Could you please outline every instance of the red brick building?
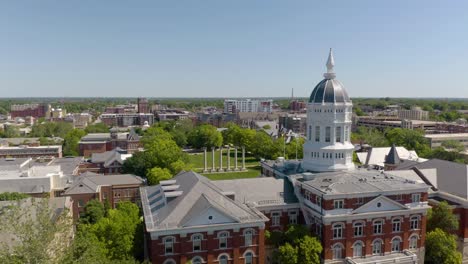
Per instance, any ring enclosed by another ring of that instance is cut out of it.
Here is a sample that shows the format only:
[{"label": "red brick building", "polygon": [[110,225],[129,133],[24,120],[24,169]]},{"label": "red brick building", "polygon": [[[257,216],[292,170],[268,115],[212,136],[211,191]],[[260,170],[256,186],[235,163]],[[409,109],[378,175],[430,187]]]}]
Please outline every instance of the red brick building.
[{"label": "red brick building", "polygon": [[[195,172],[182,172],[172,180],[160,182],[160,185],[141,188],[142,205],[144,213],[146,230],[146,236],[150,260],[154,263],[175,264],[190,261],[194,264],[199,263],[265,263],[265,239],[264,234],[266,225],[281,230],[290,221],[283,218],[274,216],[274,224],[266,224],[269,220],[261,211],[266,211],[272,214],[287,215],[288,211],[294,212],[293,222],[299,221],[299,207],[294,197],[289,195],[284,199],[276,189],[283,189],[284,181],[271,178],[240,180],[236,185],[232,185],[235,181],[223,181],[213,182]],[[273,192],[257,196],[248,190],[256,186],[257,180],[264,180],[264,185]],[[249,189],[242,188],[249,185]],[[244,192],[235,192],[241,189]]]},{"label": "red brick building", "polygon": [[79,143],[79,154],[82,156],[88,157],[95,153],[101,153],[112,150],[118,148],[124,150],[128,153],[131,154],[137,151],[140,146],[140,136],[133,131],[135,130],[130,130],[130,132],[123,133],[119,133],[116,129],[111,129],[111,133],[92,133],[82,137]]},{"label": "red brick building", "polygon": [[11,109],[10,112],[11,118],[22,117],[26,117],[30,116],[36,118],[46,117],[47,114],[50,110],[50,105],[44,104],[23,104],[19,105],[11,105]]},{"label": "red brick building", "polygon": [[74,181],[71,187],[66,190],[63,196],[70,196],[73,203],[72,209],[74,219],[77,220],[84,211],[85,205],[91,200],[96,199],[102,202],[108,201],[114,209],[119,201],[129,201],[138,204],[140,203],[140,197],[139,188],[144,185],[144,180],[137,176],[128,174],[108,175],[102,175],[88,172],[75,177]]}]

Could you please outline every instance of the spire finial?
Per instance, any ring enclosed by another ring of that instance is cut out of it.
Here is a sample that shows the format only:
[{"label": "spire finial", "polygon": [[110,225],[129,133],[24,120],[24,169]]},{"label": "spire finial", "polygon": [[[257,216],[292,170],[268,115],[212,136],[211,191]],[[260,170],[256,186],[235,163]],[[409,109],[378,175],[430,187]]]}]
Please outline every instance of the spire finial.
[{"label": "spire finial", "polygon": [[327,69],[327,73],[324,74],[324,77],[327,79],[333,79],[337,76],[336,75],[334,72],[334,66],[335,64],[332,49],[331,47],[330,49],[326,65]]}]

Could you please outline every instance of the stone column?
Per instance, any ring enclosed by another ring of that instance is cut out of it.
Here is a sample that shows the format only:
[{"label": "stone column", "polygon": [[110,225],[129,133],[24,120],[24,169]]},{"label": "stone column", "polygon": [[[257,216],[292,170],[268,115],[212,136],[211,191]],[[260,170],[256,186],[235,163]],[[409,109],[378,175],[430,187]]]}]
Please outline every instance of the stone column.
[{"label": "stone column", "polygon": [[205,146],[204,151],[204,168],[203,172],[207,172],[207,149]]},{"label": "stone column", "polygon": [[230,146],[228,146],[227,151],[227,171],[231,171],[230,164]]},{"label": "stone column", "polygon": [[245,170],[246,169],[245,164],[245,148],[243,145],[242,150],[242,170]]},{"label": "stone column", "polygon": [[212,168],[211,172],[215,172],[216,171],[215,164],[215,149],[216,148],[212,147]]},{"label": "stone column", "polygon": [[218,171],[221,172],[223,171],[223,164],[222,151],[222,147],[219,147],[219,158],[220,156],[219,161],[219,167]]},{"label": "stone column", "polygon": [[238,150],[236,146],[235,149],[235,166],[234,170],[237,171],[238,169]]}]

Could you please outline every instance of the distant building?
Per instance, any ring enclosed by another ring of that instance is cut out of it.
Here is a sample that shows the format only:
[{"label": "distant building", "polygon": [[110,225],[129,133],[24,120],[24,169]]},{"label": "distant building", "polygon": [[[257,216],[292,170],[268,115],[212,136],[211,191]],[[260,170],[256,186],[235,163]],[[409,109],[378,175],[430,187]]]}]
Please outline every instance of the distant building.
[{"label": "distant building", "polygon": [[51,157],[62,158],[62,145],[53,145],[51,146],[6,146],[0,147],[0,158],[23,158],[44,157]]},{"label": "distant building", "polygon": [[140,197],[139,188],[145,184],[144,180],[137,176],[129,174],[103,175],[88,172],[75,177],[72,185],[62,195],[71,197],[73,204],[73,216],[76,221],[84,211],[86,204],[91,200],[96,199],[103,203],[108,202],[114,209],[119,201],[129,201],[138,204],[140,203]]},{"label": "distant building", "polygon": [[101,153],[112,150],[118,148],[124,150],[128,153],[132,154],[138,150],[140,146],[140,136],[133,131],[135,130],[131,130],[127,133],[119,133],[116,128],[112,128],[110,133],[91,133],[81,138],[79,145],[79,151],[80,155],[88,157],[95,153]]},{"label": "distant building", "polygon": [[204,112],[200,112],[196,113],[196,118],[195,122],[198,124],[210,124],[216,127],[223,127],[228,123],[230,122],[237,123],[238,119],[238,115],[236,113],[232,113],[210,112],[206,111]]},{"label": "distant building", "polygon": [[279,125],[281,129],[291,130],[292,131],[300,134],[305,135],[306,132],[307,116],[306,114],[286,114],[279,117]]},{"label": "distant building", "polygon": [[151,113],[123,113],[119,114],[102,114],[100,117],[101,121],[108,126],[112,127],[116,126],[117,127],[142,126],[147,122],[151,126],[154,122],[154,115]]},{"label": "distant building", "polygon": [[468,148],[468,133],[454,133],[452,134],[435,134],[425,135],[425,137],[429,142],[429,143],[432,149],[433,148],[441,147],[443,142],[446,141],[455,141],[460,143],[466,148]]},{"label": "distant building", "polygon": [[402,109],[398,110],[398,116],[400,119],[419,120],[428,120],[429,116],[429,112],[427,111],[422,110],[420,107],[413,107],[409,110],[406,110]]},{"label": "distant building", "polygon": [[79,165],[83,160],[82,156],[77,158],[39,158],[35,159],[29,158],[0,158],[0,193],[5,192],[16,192],[28,194],[35,197],[43,197],[45,193],[52,197],[56,197],[60,196],[73,180],[73,176],[77,174]]},{"label": "distant building", "polygon": [[137,101],[138,113],[150,113],[149,105],[148,104],[148,100],[145,98],[138,98]]},{"label": "distant building", "polygon": [[297,100],[292,100],[289,105],[289,110],[293,111],[294,112],[305,112],[306,110],[307,105],[306,102]]},{"label": "distant building", "polygon": [[159,121],[172,120],[182,120],[189,119],[190,115],[190,112],[177,109],[164,109],[166,110],[161,110],[155,111],[157,118]]},{"label": "distant building", "polygon": [[122,173],[122,168],[124,161],[128,158],[132,156],[132,154],[127,154],[127,152],[119,148],[117,148],[112,150],[101,153],[93,153],[90,160],[81,164],[80,165],[80,172],[87,172],[85,171],[92,172],[102,174],[115,174]]},{"label": "distant building", "polygon": [[11,109],[10,112],[11,118],[22,117],[33,116],[31,117],[38,118],[45,117],[49,115],[51,107],[50,105],[41,103],[42,104],[17,104],[11,105]]},{"label": "distant building", "polygon": [[259,100],[244,99],[240,100],[225,100],[224,103],[224,113],[250,112],[266,112],[271,113],[273,110],[273,100]]},{"label": "distant building", "polygon": [[399,147],[394,146],[390,147],[374,147],[370,148],[367,152],[356,152],[358,159],[362,165],[367,168],[384,169],[386,163],[389,163],[389,158],[392,158],[392,165],[397,159],[398,164],[407,161],[422,162],[427,161],[427,159],[419,158],[418,154],[413,150],[408,150],[403,147]]}]

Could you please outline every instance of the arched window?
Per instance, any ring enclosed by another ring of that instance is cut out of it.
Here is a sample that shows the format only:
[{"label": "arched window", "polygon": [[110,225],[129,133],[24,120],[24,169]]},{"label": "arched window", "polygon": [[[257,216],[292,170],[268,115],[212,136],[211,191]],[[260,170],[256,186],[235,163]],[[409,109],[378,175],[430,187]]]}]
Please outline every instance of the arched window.
[{"label": "arched window", "polygon": [[336,128],[335,134],[336,140],[336,142],[341,142],[341,136],[342,132],[341,134],[342,131],[340,126],[339,126],[337,127]]},{"label": "arched window", "polygon": [[197,252],[202,250],[202,245],[203,235],[201,234],[196,234],[192,235],[193,252]]},{"label": "arched window", "polygon": [[360,241],[358,241],[354,243],[353,248],[353,257],[362,257],[363,255],[363,243]]},{"label": "arched window", "polygon": [[331,142],[331,127],[327,126],[325,129],[325,142]]},{"label": "arched window", "polygon": [[175,238],[173,237],[167,237],[163,239],[163,241],[165,249],[165,254],[173,254],[174,252],[174,248]]},{"label": "arched window", "polygon": [[249,251],[245,253],[244,256],[244,264],[253,264],[253,253],[250,251]]},{"label": "arched window", "polygon": [[320,140],[320,126],[316,126],[315,129],[315,142],[319,142]]},{"label": "arched window", "polygon": [[401,232],[401,220],[400,218],[396,218],[392,220],[392,232]]},{"label": "arched window", "polygon": [[382,240],[378,239],[376,240],[372,243],[372,254],[375,255],[380,255],[382,252],[382,244],[383,246]]},{"label": "arched window", "polygon": [[176,262],[172,259],[167,259],[167,260],[162,263],[164,264],[176,264]]},{"label": "arched window", "polygon": [[410,229],[418,229],[419,227],[419,216],[412,216],[410,219]]},{"label": "arched window", "polygon": [[253,241],[253,236],[254,232],[253,229],[247,229],[245,230],[244,231],[244,243],[245,241],[244,245],[247,246],[251,246],[253,244],[252,239]]},{"label": "arched window", "polygon": [[332,226],[333,232],[333,238],[336,239],[342,238],[343,234],[343,225],[341,223],[337,223]]},{"label": "arched window", "polygon": [[219,246],[220,249],[224,249],[227,248],[228,244],[228,240],[229,234],[227,231],[223,231],[223,232],[218,233]]},{"label": "arched window", "polygon": [[335,244],[332,248],[333,260],[342,259],[343,255],[343,246],[340,244]]},{"label": "arched window", "polygon": [[229,258],[227,254],[223,254],[219,256],[218,259],[219,264],[228,264],[228,260]]},{"label": "arched window", "polygon": [[396,237],[392,239],[391,246],[392,244],[391,248],[391,252],[399,252],[401,249],[401,239],[398,237]]},{"label": "arched window", "polygon": [[356,222],[354,223],[353,224],[354,232],[354,236],[356,237],[360,237],[364,235],[364,226],[363,222]]},{"label": "arched window", "polygon": [[191,263],[194,264],[201,264],[203,263],[203,259],[201,257],[197,256],[193,258],[192,257]]},{"label": "arched window", "polygon": [[409,240],[409,248],[410,250],[417,249],[418,245],[418,236],[416,235],[412,235]]}]

